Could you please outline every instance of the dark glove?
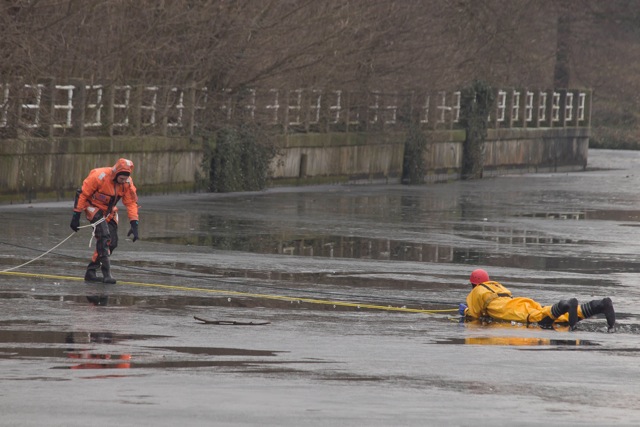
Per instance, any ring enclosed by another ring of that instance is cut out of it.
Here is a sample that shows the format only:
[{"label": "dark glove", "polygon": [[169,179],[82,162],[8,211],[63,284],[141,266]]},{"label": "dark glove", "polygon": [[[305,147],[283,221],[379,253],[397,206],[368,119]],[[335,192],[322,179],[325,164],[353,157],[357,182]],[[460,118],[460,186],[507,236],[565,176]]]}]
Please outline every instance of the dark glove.
[{"label": "dark glove", "polygon": [[127,236],[129,236],[133,234],[133,242],[134,242],[139,239],[138,228],[138,221],[136,220],[132,220],[134,221],[130,221],[130,225],[131,225],[130,229],[127,234]]},{"label": "dark glove", "polygon": [[465,316],[465,310],[469,307],[466,304],[462,303],[460,304],[459,305],[459,315],[461,316]]},{"label": "dark glove", "polygon": [[80,212],[76,212],[74,211],[70,225],[70,228],[75,232],[77,232],[79,230],[80,218],[81,213]]}]

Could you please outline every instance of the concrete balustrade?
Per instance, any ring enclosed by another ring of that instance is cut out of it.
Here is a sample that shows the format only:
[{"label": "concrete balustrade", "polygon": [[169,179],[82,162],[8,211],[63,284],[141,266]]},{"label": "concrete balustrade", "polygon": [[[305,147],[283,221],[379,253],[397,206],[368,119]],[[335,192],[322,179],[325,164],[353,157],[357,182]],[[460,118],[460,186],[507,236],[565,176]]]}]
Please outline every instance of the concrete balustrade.
[{"label": "concrete balustrade", "polygon": [[[77,80],[66,82],[45,79],[36,83],[16,81],[0,84],[0,202],[14,203],[71,198],[90,169],[114,164],[119,157],[131,158],[135,164],[134,178],[141,194],[196,191],[197,177],[203,175],[202,165],[204,140],[213,138],[206,130],[241,121],[255,121],[271,129],[277,136],[279,155],[273,162],[272,185],[303,185],[332,182],[377,183],[397,183],[401,182],[405,140],[404,123],[409,120],[421,127],[429,142],[424,158],[427,183],[459,179],[466,132],[458,125],[460,92],[411,93],[373,92],[366,94],[336,90],[252,90],[234,94],[227,91],[212,94],[206,88],[95,84]],[[525,89],[496,90],[497,104],[489,119],[490,127],[484,149],[484,176],[523,172],[583,170],[587,165],[591,92],[559,90],[540,91]]]}]

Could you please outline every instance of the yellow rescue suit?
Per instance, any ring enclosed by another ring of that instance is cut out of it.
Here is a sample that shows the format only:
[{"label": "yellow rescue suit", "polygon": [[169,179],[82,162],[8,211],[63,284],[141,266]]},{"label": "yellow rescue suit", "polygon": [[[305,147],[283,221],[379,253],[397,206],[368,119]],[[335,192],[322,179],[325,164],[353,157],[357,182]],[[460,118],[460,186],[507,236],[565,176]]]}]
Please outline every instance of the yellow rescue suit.
[{"label": "yellow rescue suit", "polygon": [[[508,321],[513,321],[526,324],[531,323],[537,323],[548,316],[556,322],[568,322],[568,314],[564,314],[557,318],[552,315],[551,306],[542,306],[537,302],[529,298],[521,297],[512,297],[511,291],[498,282],[489,281],[474,286],[472,290],[468,295],[466,299],[466,303],[468,307],[465,311],[464,315],[474,318],[488,317],[499,320]],[[579,319],[584,319],[580,307],[578,307],[578,315]]]}]

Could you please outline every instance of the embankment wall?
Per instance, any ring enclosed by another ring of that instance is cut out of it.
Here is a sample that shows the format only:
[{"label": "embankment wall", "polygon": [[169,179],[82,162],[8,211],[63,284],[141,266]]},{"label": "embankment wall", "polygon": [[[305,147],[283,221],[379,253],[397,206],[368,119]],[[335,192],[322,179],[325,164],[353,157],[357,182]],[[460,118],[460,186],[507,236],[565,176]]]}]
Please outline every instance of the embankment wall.
[{"label": "embankment wall", "polygon": [[[0,203],[28,203],[40,200],[55,200],[70,199],[90,169],[114,164],[119,157],[132,159],[135,165],[134,180],[141,194],[149,194],[197,191],[197,182],[202,175],[203,141],[193,137],[139,136],[113,136],[109,137],[80,137],[4,139],[0,141]],[[401,132],[337,132],[333,133],[300,133],[281,135],[279,155],[273,162],[273,185],[307,185],[323,183],[400,183],[402,178],[405,134]],[[563,127],[559,128],[520,128],[490,129],[484,149],[484,177],[510,173],[568,171],[582,170],[587,166],[588,156],[589,127]],[[463,130],[435,130],[426,132],[429,143],[423,159],[426,171],[426,182],[441,182],[460,179],[465,134]]]}]

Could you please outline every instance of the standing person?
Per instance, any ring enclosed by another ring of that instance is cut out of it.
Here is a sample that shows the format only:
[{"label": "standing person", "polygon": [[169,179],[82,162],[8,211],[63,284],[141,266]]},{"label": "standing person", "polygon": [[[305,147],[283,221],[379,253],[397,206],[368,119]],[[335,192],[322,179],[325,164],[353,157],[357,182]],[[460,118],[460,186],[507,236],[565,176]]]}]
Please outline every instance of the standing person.
[{"label": "standing person", "polygon": [[[79,228],[80,215],[84,210],[87,220],[94,224],[104,218],[105,220],[94,226],[94,235],[96,239],[96,248],[85,274],[85,280],[91,282],[102,282],[115,285],[116,281],[111,274],[110,254],[116,249],[118,242],[118,209],[116,205],[121,199],[127,210],[127,215],[130,222],[130,228],[127,236],[133,235],[133,242],[139,239],[138,228],[138,209],[136,188],[131,177],[134,165],[131,160],[120,158],[113,167],[106,167],[93,169],[83,182],[82,188],[78,190],[75,200],[72,219],[70,225],[71,229],[77,232]],[[103,278],[98,277],[96,273],[100,267]]]},{"label": "standing person", "polygon": [[569,323],[570,330],[574,330],[578,321],[585,319],[597,314],[604,314],[606,318],[609,332],[613,332],[615,328],[615,313],[611,299],[593,300],[587,303],[579,304],[577,299],[562,300],[551,306],[543,306],[529,298],[512,296],[511,291],[498,282],[490,281],[488,273],[482,269],[476,269],[471,273],[470,280],[472,288],[466,299],[466,304],[460,304],[459,309],[460,315],[475,318],[489,317],[494,319],[506,321],[513,321],[526,324],[536,323],[543,328],[551,328],[554,322]]}]

